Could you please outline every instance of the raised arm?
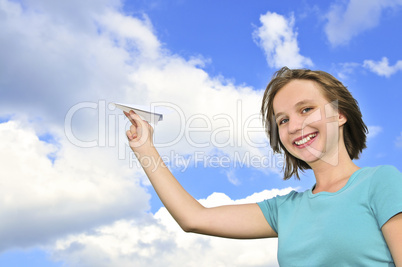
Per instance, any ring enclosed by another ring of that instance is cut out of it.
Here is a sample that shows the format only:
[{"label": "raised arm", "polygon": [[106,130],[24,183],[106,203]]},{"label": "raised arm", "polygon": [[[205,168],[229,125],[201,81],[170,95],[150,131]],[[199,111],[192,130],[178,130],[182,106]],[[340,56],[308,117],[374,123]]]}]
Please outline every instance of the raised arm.
[{"label": "raised arm", "polygon": [[125,113],[130,120],[132,124],[126,134],[129,140],[130,146],[138,159],[155,190],[164,205],[183,230],[187,232],[192,232],[209,235],[233,238],[260,238],[277,236],[266,220],[257,204],[230,205],[211,208],[205,208],[184,189],[175,178],[163,162],[152,141],[153,128],[131,110],[130,114]]}]

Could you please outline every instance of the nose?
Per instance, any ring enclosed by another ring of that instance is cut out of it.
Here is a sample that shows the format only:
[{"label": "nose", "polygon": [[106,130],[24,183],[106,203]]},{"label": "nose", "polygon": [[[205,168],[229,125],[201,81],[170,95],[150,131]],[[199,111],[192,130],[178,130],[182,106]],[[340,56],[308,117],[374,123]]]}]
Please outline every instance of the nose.
[{"label": "nose", "polygon": [[303,127],[303,123],[304,119],[300,116],[293,116],[293,117],[289,119],[288,126],[288,132],[291,134],[297,133],[297,132],[301,131]]}]

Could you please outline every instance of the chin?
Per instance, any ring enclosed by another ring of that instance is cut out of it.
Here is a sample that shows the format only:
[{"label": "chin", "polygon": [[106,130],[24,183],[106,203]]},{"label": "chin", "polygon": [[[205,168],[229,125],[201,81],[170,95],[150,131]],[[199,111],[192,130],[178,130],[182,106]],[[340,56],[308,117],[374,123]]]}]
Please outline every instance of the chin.
[{"label": "chin", "polygon": [[322,159],[324,155],[325,154],[320,151],[318,151],[314,149],[313,153],[311,152],[306,151],[306,153],[293,153],[292,155],[300,160],[304,161],[305,162],[308,164],[316,162]]}]

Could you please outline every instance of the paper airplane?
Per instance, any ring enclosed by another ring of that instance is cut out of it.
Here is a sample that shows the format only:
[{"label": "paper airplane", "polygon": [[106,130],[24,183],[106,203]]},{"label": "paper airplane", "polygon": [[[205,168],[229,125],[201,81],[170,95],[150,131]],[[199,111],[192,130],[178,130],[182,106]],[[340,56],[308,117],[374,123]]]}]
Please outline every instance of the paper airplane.
[{"label": "paper airplane", "polygon": [[128,113],[131,109],[132,110],[137,114],[144,120],[155,125],[159,122],[163,120],[163,114],[154,112],[157,108],[155,107],[152,112],[150,106],[145,106],[129,104],[113,103],[116,107]]}]

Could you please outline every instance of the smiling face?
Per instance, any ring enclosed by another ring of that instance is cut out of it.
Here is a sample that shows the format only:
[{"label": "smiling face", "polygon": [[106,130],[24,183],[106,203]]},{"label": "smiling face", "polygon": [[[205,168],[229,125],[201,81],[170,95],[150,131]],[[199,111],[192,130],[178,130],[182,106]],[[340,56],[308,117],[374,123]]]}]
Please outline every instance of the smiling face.
[{"label": "smiling face", "polygon": [[278,126],[279,137],[281,142],[288,152],[295,157],[311,165],[318,161],[324,161],[333,165],[338,163],[339,150],[340,146],[344,146],[343,142],[342,125],[347,121],[343,115],[339,114],[335,103],[330,103],[324,96],[320,87],[315,81],[298,79],[289,82],[278,91],[273,101],[273,106],[276,122]]}]

